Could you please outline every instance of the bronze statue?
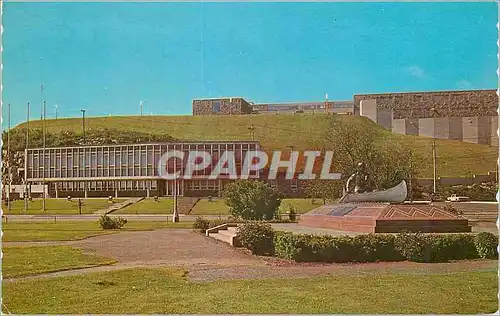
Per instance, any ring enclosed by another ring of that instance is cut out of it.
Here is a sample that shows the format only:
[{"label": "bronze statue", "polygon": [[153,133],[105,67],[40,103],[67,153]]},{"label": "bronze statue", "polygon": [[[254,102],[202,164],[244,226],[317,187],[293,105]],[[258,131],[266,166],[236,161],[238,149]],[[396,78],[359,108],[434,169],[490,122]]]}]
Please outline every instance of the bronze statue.
[{"label": "bronze statue", "polygon": [[[368,175],[365,169],[365,166],[363,162],[359,162],[357,166],[357,171],[348,178],[345,189],[347,193],[360,193],[367,192],[369,188],[368,189],[369,186]],[[354,187],[352,188],[351,182],[354,181]]]}]

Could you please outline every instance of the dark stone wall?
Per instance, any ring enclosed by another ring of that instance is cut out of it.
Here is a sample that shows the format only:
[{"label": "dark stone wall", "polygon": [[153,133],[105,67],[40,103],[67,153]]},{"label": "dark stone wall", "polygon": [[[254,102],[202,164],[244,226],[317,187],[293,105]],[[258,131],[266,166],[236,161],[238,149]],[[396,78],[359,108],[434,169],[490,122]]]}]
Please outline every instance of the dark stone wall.
[{"label": "dark stone wall", "polygon": [[470,90],[468,91],[450,91],[428,92],[402,93],[372,94],[362,94],[354,95],[355,113],[359,114],[360,101],[368,99],[376,99],[378,107],[393,108],[394,119],[409,118],[425,118],[432,117],[431,107],[437,109],[436,117],[459,117],[482,116],[497,116],[496,110],[498,106],[498,97],[495,90]]},{"label": "dark stone wall", "polygon": [[[193,115],[233,115],[250,114],[252,111],[252,107],[247,101],[242,98],[222,98],[218,99],[193,100],[192,106],[193,108]],[[214,113],[213,107],[216,102],[220,103],[219,113]]]}]

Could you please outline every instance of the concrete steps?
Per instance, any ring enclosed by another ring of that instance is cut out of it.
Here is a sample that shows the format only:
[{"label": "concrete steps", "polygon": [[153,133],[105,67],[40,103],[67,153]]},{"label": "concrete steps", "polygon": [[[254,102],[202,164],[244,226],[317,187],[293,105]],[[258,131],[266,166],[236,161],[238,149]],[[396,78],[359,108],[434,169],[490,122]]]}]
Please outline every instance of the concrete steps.
[{"label": "concrete steps", "polygon": [[179,197],[178,200],[178,210],[179,214],[189,214],[200,199],[201,198],[195,197]]},{"label": "concrete steps", "polygon": [[235,247],[242,247],[237,237],[237,228],[236,224],[224,224],[219,226],[218,226],[211,229],[207,230],[206,235],[207,237],[222,241],[231,245]]}]

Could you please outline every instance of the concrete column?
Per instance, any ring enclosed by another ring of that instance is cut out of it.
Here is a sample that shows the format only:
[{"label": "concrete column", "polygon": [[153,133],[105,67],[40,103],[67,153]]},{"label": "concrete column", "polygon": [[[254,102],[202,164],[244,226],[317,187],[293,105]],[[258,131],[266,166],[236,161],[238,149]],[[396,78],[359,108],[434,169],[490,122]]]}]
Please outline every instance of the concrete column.
[{"label": "concrete column", "polygon": [[88,196],[87,182],[84,182],[84,197],[87,198]]},{"label": "concrete column", "polygon": [[58,198],[58,184],[56,181],[55,186],[55,198]]}]

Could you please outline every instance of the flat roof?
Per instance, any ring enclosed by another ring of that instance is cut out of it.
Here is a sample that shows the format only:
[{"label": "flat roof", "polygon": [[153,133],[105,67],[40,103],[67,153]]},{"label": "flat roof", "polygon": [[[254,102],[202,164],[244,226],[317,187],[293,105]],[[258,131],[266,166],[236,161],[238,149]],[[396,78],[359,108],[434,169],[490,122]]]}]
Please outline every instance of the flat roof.
[{"label": "flat roof", "polygon": [[400,92],[389,92],[367,93],[360,93],[354,94],[354,98],[355,96],[374,95],[379,95],[396,94],[400,95],[407,94],[426,94],[447,93],[453,93],[451,92],[457,93],[478,92],[495,92],[498,90],[492,89],[473,89],[471,90],[444,90],[426,91],[422,91]]},{"label": "flat roof", "polygon": [[[90,148],[111,147],[135,146],[158,145],[180,145],[185,144],[189,145],[194,144],[206,145],[215,144],[257,144],[260,148],[260,141],[254,141],[250,140],[246,141],[237,140],[233,141],[190,141],[168,142],[143,143],[121,144],[99,145],[72,146],[58,147],[47,147],[44,149],[57,149],[80,148]],[[36,148],[28,148],[28,151],[33,150],[43,150],[43,148],[38,147]]]}]

